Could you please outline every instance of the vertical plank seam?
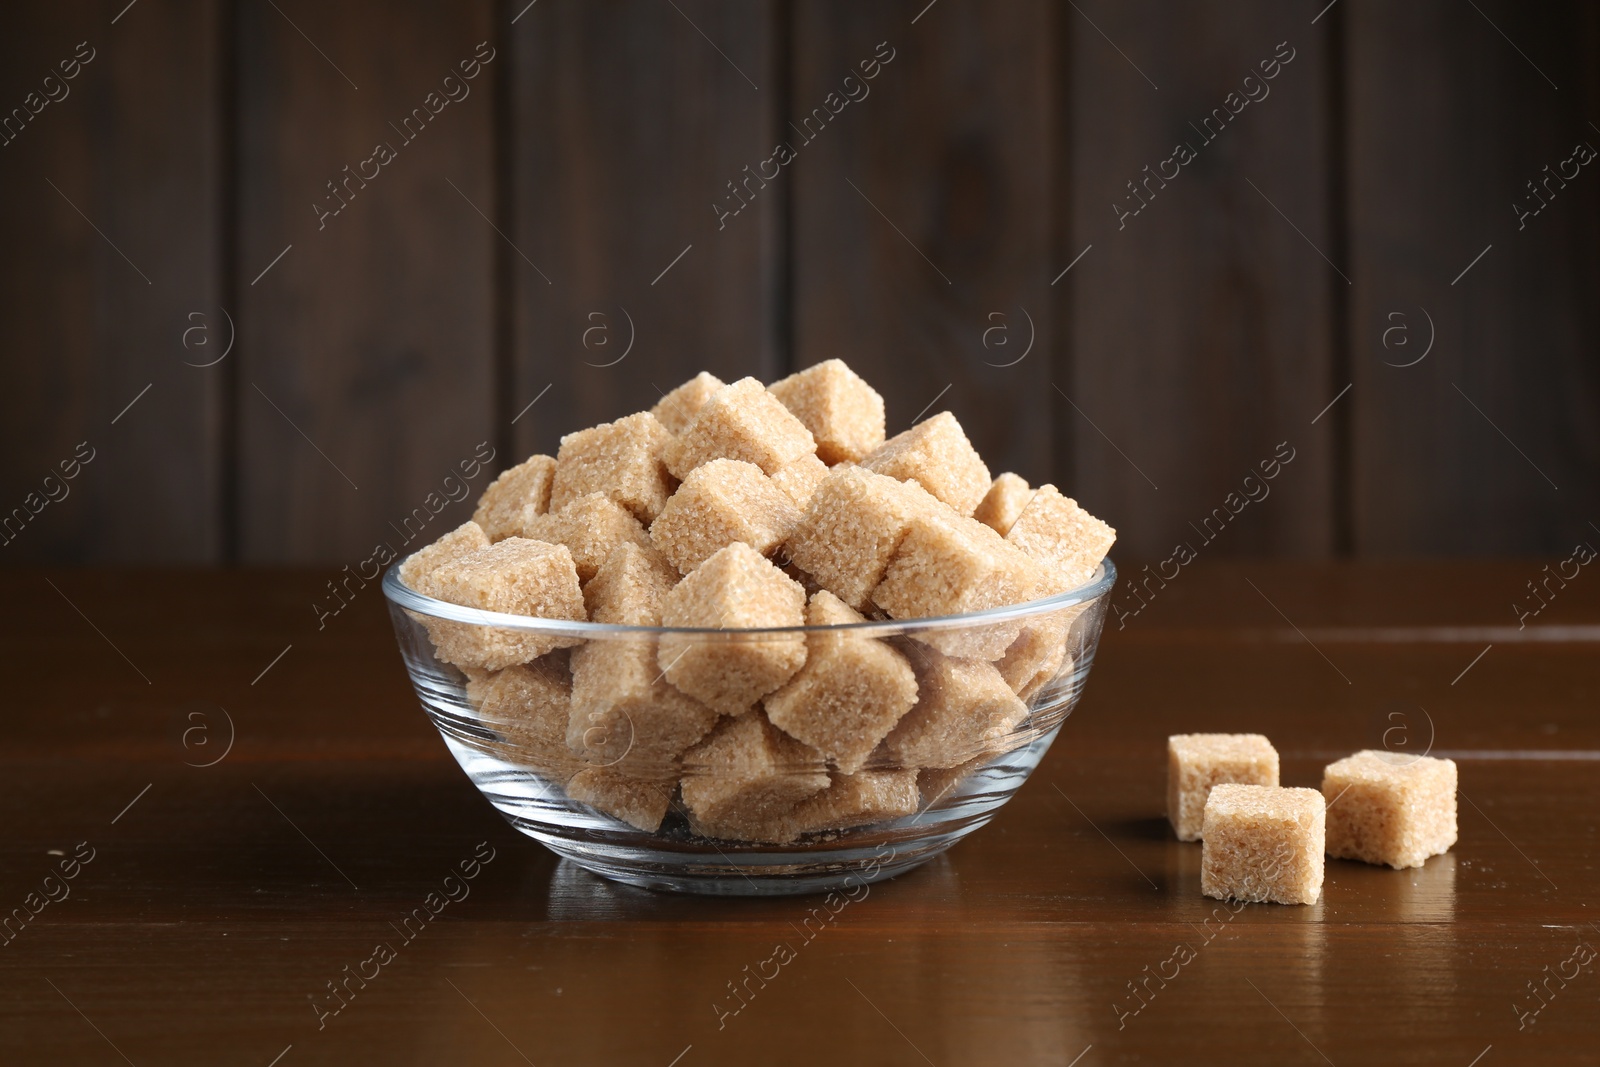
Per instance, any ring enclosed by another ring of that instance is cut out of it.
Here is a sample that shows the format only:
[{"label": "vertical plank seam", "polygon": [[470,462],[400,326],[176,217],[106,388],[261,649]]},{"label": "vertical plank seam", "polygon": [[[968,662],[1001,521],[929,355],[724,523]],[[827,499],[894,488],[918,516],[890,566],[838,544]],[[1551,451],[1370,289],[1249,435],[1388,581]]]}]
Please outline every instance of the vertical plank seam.
[{"label": "vertical plank seam", "polygon": [[[1346,5],[1340,5],[1330,12],[1325,87],[1329,168],[1327,213],[1334,262],[1349,263],[1350,233],[1349,187],[1350,147],[1348,134]],[[1335,406],[1332,412],[1333,459],[1330,474],[1332,551],[1337,558],[1354,555],[1354,430],[1358,394],[1347,403]],[[1326,282],[1330,296],[1330,322],[1333,332],[1329,372],[1330,397],[1353,381],[1355,359],[1351,347],[1357,331],[1351,317],[1356,309],[1351,287],[1338,276],[1330,276]]]},{"label": "vertical plank seam", "polygon": [[[216,32],[221,39],[214,51],[221,65],[218,125],[219,178],[218,229],[216,252],[220,280],[219,303],[232,310],[235,344],[242,337],[244,317],[240,305],[240,250],[241,198],[240,175],[242,76],[240,62],[238,0],[219,0]],[[241,376],[238,369],[243,352],[237,351],[219,367],[218,456],[218,541],[214,555],[231,567],[241,562],[241,451],[240,400]]]}]

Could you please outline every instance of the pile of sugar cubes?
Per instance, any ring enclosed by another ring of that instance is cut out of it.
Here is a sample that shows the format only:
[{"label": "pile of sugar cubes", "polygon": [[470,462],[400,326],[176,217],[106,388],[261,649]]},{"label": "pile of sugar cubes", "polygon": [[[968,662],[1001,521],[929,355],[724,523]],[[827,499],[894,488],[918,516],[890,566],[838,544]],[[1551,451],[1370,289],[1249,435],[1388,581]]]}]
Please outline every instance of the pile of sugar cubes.
[{"label": "pile of sugar cubes", "polygon": [[1327,765],[1320,790],[1279,786],[1279,755],[1266,737],[1258,734],[1188,734],[1168,737],[1168,816],[1177,838],[1186,841],[1202,840],[1201,889],[1206,897],[1308,905],[1318,902],[1323,887],[1325,854],[1400,869],[1421,866],[1429,857],[1447,852],[1457,839],[1457,768],[1452,760],[1367,749]]},{"label": "pile of sugar cubes", "polygon": [[[473,519],[402,563],[402,582],[440,600],[496,612],[633,626],[721,630],[836,625],[957,615],[1030,601],[1080,587],[1095,574],[1116,533],[1049,484],[1035,489],[1014,473],[993,478],[953,414],[943,412],[886,441],[883,398],[843,362],[831,359],[770,385],[749,377],[728,385],[703,372],[645,411],[565,436],[555,457],[536,455],[501,474],[482,496]],[[423,618],[439,660],[463,669],[468,701],[499,738],[499,756],[536,771],[576,800],[649,832],[660,828],[670,808],[683,811],[693,833],[733,841],[780,842],[912,814],[1006,742],[1029,715],[1028,700],[1072,668],[1067,635],[1080,606],[1003,623],[941,628],[880,640],[842,629],[769,634],[620,633],[587,639]]]}]

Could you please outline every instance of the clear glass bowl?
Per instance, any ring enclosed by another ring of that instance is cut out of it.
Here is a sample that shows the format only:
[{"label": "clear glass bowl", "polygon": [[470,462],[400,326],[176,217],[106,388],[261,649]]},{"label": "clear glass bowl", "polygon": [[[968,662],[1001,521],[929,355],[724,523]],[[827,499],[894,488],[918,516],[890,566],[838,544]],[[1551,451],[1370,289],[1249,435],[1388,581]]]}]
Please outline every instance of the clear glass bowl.
[{"label": "clear glass bowl", "polygon": [[[758,630],[693,630],[559,621],[489,612],[445,602],[409,589],[392,566],[383,580],[400,649],[421,704],[474,785],[514,827],[604,878],[651,888],[711,894],[786,894],[848,888],[897,875],[927,861],[988,822],[1037,766],[1082,694],[1104,621],[1116,570],[1108,558],[1089,582],[1072,591],[1029,603],[947,618]],[[734,716],[720,714],[680,691],[726,682],[761,687],[763,670],[788,670],[804,651],[805,667],[781,689]],[[884,721],[911,699],[917,702],[879,744]],[[815,742],[815,749],[776,729],[768,715]]]}]

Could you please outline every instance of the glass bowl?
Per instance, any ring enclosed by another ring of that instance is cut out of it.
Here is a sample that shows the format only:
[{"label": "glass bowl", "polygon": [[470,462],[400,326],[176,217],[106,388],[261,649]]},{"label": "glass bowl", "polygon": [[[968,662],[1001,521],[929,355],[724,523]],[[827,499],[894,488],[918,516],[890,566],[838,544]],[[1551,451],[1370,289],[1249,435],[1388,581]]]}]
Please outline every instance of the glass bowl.
[{"label": "glass bowl", "polygon": [[[588,870],[617,881],[655,889],[730,895],[786,894],[844,889],[894,876],[926,862],[987,822],[1033,772],[1081,696],[1101,632],[1116,571],[1108,558],[1084,586],[1038,601],[952,617],[817,627],[717,630],[622,626],[501,614],[440,601],[407,587],[392,566],[383,583],[402,656],[425,711],[476,788],[517,829]],[[721,714],[685,694],[723,683],[769,685],[773,663],[784,672],[805,663],[781,688],[734,715]]]}]

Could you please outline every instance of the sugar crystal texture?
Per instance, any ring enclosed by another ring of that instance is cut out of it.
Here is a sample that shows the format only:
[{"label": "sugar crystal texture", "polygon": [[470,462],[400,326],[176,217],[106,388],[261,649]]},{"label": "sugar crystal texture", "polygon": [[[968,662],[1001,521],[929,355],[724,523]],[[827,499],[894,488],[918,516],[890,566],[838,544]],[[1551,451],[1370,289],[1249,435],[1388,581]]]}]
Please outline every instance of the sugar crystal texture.
[{"label": "sugar crystal texture", "polygon": [[1034,492],[1025,479],[1011,472],[1006,472],[997,476],[986,494],[975,510],[974,517],[990,527],[1003,536],[1008,533],[1031,499]]},{"label": "sugar crystal texture", "polygon": [[549,510],[552,484],[558,462],[550,456],[536,454],[523,462],[502,472],[485,490],[478,502],[473,517],[492,542],[511,536],[526,536],[524,529],[528,520]]},{"label": "sugar crystal texture", "polygon": [[665,468],[664,455],[673,435],[649,412],[641,412],[613,422],[599,425],[562,437],[550,497],[550,510],[557,510],[593,492],[604,493],[646,524],[655,518],[673,491],[675,481]]},{"label": "sugar crystal texture", "polygon": [[558,511],[531,519],[526,526],[527,536],[566,546],[570,551],[581,582],[586,583],[594,577],[601,565],[617,546],[628,541],[647,548],[651,544],[647,532],[632,513],[602,493],[591,493],[569,503]]},{"label": "sugar crystal texture", "polygon": [[895,479],[856,467],[832,470],[814,494],[787,545],[788,558],[858,612],[871,606],[871,594],[880,581],[896,549],[900,546],[913,517],[936,506],[939,502]]},{"label": "sugar crystal texture", "polygon": [[771,555],[787,540],[802,514],[791,498],[754,464],[730,459],[716,459],[697,467],[687,476],[650,527],[650,538],[656,549],[686,575],[719,550],[734,542],[746,543],[763,555]]},{"label": "sugar crystal texture", "polygon": [[681,577],[675,567],[652,548],[625,541],[614,547],[583,590],[590,621],[615,625],[659,626],[661,621],[661,600]]},{"label": "sugar crystal texture", "polygon": [[884,740],[884,752],[900,766],[953,768],[988,751],[1026,719],[1027,709],[991,662],[951,657],[909,642],[904,643],[918,682],[918,701]]},{"label": "sugar crystal texture", "polygon": [[[441,564],[427,577],[428,591],[440,600],[486,611],[561,620],[586,620],[585,608],[572,558],[566,547],[514,536]],[[423,617],[441,660],[458,665],[495,670],[538,658],[549,651],[577,643],[570,637]]]},{"label": "sugar crystal texture", "polygon": [[1290,904],[1315,904],[1320,897],[1324,878],[1326,809],[1322,794],[1313,789],[1227,783],[1213,787],[1205,804],[1201,866],[1201,893],[1212,898]]},{"label": "sugar crystal texture", "polygon": [[565,727],[565,740],[570,749],[590,761],[641,777],[662,778],[675,775],[679,757],[713,728],[719,714],[665,682],[657,662],[657,638],[651,634],[597,636],[572,652],[572,680],[570,718]]},{"label": "sugar crystal texture", "polygon": [[442,536],[438,540],[414,553],[401,564],[399,574],[403,583],[415,591],[432,596],[431,575],[443,564],[489,546],[491,540],[477,522],[470,521]]},{"label": "sugar crystal texture", "polygon": [[584,765],[567,747],[566,735],[570,712],[570,685],[565,652],[558,652],[526,665],[518,665],[492,672],[468,668],[467,701],[477,710],[480,720],[502,740],[489,746],[495,755],[512,764],[527,767],[562,785]]},{"label": "sugar crystal texture", "polygon": [[1026,702],[1051,681],[1071,671],[1072,663],[1066,651],[1070,619],[1065,612],[1058,612],[1029,621],[995,665],[1009,686]]},{"label": "sugar crystal texture", "polygon": [[1326,766],[1321,790],[1327,801],[1327,852],[1332,856],[1401,868],[1421,866],[1431,856],[1447,852],[1457,839],[1457,767],[1453,760],[1366,749]]},{"label": "sugar crystal texture", "polygon": [[1040,564],[1046,579],[1043,591],[1050,594],[1064,592],[1082,585],[1089,580],[1115,541],[1115,530],[1083,509],[1073,500],[1064,496],[1052,485],[1046,484],[1037,490],[1006,535],[1006,539]]},{"label": "sugar crystal texture", "polygon": [[684,479],[695,467],[721,457],[753,463],[769,475],[815,450],[815,442],[810,432],[756,379],[747,377],[717,391],[701,406],[692,423],[679,434],[668,454],[668,467],[673,475]]},{"label": "sugar crystal texture", "polygon": [[[737,541],[714,554],[665,595],[662,604],[662,624],[668,627],[718,629],[796,627],[804,623],[805,596],[802,587],[750,546]],[[806,646],[802,633],[750,635],[663,634],[657,659],[668,680],[682,691],[725,715],[740,715],[795,674],[806,660]]]},{"label": "sugar crystal texture", "polygon": [[779,731],[758,713],[724,721],[707,739],[687,754],[681,794],[693,829],[700,835],[731,840],[780,842],[790,840],[799,832],[789,822],[796,804],[828,787],[831,781],[818,753]]},{"label": "sugar crystal texture", "polygon": [[814,455],[807,454],[776,471],[771,477],[772,482],[785,492],[799,509],[806,509],[817,489],[828,476],[830,468]]},{"label": "sugar crystal texture", "polygon": [[[818,750],[847,775],[859,770],[877,746],[917,700],[917,683],[906,657],[882,640],[846,632],[814,631],[807,634],[807,663],[782,687],[763,701],[769,720],[785,732]],[[807,609],[806,624],[813,627],[829,627],[865,622],[863,617],[826,590],[814,594]]]},{"label": "sugar crystal texture", "polygon": [[971,444],[959,423],[950,412],[941,412],[884,443],[859,462],[863,468],[899,479],[918,482],[933,495],[963,515],[971,516],[990,489],[991,479],[989,470]]},{"label": "sugar crystal texture", "polygon": [[710,373],[703,371],[667,394],[650,411],[670,433],[680,434],[690,425],[707,399],[713,394],[724,387],[725,383]]},{"label": "sugar crystal texture", "polygon": [[843,461],[858,461],[885,440],[885,410],[883,398],[841,360],[830,359],[772,384],[770,391],[814,436],[818,459],[827,464]]},{"label": "sugar crystal texture", "polygon": [[1176,836],[1183,841],[1199,840],[1202,832],[1205,805],[1211,789],[1222,782],[1270,786],[1279,785],[1279,756],[1269,740],[1261,734],[1209,734],[1171,735],[1168,739],[1167,814]]},{"label": "sugar crystal texture", "polygon": [[865,770],[850,774],[834,774],[827,789],[800,802],[787,821],[787,830],[795,835],[821,831],[849,829],[915,814],[919,809],[918,775],[915,769],[897,770]]},{"label": "sugar crystal texture", "polygon": [[646,832],[658,831],[670,805],[676,784],[673,780],[657,780],[634,778],[611,768],[591,766],[577,772],[567,784],[566,793],[570,799],[588,805]]}]

